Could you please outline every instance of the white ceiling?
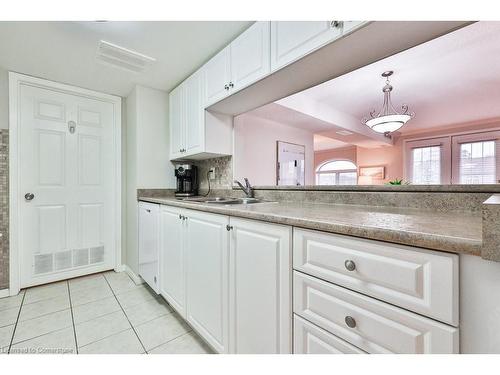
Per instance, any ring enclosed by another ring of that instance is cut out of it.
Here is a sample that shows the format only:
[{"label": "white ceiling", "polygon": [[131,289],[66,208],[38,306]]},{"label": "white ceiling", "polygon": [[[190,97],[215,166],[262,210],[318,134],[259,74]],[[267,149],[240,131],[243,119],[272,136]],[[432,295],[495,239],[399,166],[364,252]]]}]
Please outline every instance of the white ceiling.
[{"label": "white ceiling", "polygon": [[[127,96],[135,84],[140,84],[150,87],[169,91],[247,28],[252,22],[221,21],[213,22],[184,22],[178,21],[148,22],[9,22],[0,22],[0,66],[6,69],[121,96]],[[97,63],[95,57],[98,43],[101,39],[155,58],[156,62],[141,73],[134,73]]]}]

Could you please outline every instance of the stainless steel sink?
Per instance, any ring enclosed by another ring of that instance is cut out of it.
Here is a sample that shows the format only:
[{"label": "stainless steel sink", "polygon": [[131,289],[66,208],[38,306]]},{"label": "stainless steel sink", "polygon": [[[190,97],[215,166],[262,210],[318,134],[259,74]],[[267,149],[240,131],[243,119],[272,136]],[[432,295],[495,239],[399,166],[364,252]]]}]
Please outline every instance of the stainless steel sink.
[{"label": "stainless steel sink", "polygon": [[218,197],[196,197],[194,198],[188,198],[182,199],[186,201],[205,203],[214,204],[226,205],[249,204],[262,203],[266,201],[255,198],[234,198],[228,197],[230,198]]}]

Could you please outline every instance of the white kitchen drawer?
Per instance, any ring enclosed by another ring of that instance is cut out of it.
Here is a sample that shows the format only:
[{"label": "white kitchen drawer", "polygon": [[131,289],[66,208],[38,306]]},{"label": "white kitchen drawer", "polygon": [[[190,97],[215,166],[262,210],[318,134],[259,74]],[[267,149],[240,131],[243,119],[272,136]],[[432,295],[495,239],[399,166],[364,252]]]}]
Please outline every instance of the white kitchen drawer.
[{"label": "white kitchen drawer", "polygon": [[[406,353],[410,354],[425,353],[458,353],[458,329],[421,316],[316,278],[294,271],[294,292],[293,297],[295,313],[359,348],[370,353]],[[349,322],[354,324],[353,328],[348,326],[349,319],[354,319]]]},{"label": "white kitchen drawer", "polygon": [[[294,269],[360,292],[456,326],[459,320],[458,293],[458,258],[456,254],[443,253],[383,242],[321,232],[294,228],[293,255],[293,263]],[[353,271],[349,271],[346,264],[349,260],[354,267]]]},{"label": "white kitchen drawer", "polygon": [[365,354],[367,353],[358,348],[335,336],[313,324],[302,318],[294,314],[294,354]]}]

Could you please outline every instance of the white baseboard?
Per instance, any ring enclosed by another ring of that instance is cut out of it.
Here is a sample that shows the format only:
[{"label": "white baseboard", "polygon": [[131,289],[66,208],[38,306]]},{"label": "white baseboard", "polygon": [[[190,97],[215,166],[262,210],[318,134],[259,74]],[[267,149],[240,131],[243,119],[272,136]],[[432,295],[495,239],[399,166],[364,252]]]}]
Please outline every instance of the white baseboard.
[{"label": "white baseboard", "polygon": [[0,298],[4,298],[10,296],[10,294],[9,289],[1,289],[0,292]]},{"label": "white baseboard", "polygon": [[131,268],[124,264],[114,269],[117,272],[123,272],[127,273],[136,284],[143,284],[144,282],[144,280],[134,272],[130,269]]}]

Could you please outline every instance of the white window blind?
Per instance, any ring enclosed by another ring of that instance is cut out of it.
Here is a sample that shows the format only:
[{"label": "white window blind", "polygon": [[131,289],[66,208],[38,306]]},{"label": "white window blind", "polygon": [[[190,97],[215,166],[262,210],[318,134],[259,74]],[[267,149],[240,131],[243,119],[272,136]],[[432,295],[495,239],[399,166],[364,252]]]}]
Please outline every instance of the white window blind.
[{"label": "white window blind", "polygon": [[464,143],[460,144],[459,177],[460,184],[493,184],[497,182],[496,169],[496,143],[493,139],[488,141]]},{"label": "white window blind", "polygon": [[412,157],[411,165],[412,171],[411,175],[413,184],[441,184],[441,146],[437,145],[438,146],[421,147],[413,148],[411,153]]},{"label": "white window blind", "polygon": [[320,166],[316,171],[316,185],[357,185],[357,168],[355,164],[349,161],[342,160],[338,160],[334,161],[327,162]]}]

